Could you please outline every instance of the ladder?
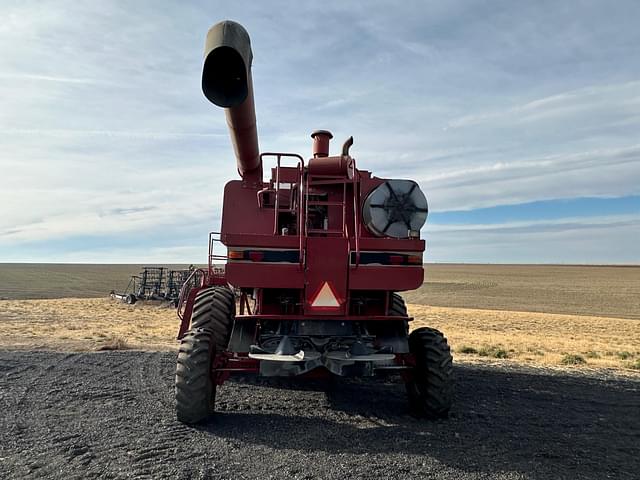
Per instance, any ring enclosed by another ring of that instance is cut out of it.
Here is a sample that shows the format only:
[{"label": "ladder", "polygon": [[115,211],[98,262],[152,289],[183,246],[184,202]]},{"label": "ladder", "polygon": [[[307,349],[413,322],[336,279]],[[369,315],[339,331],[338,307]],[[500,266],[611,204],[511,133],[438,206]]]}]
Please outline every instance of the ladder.
[{"label": "ladder", "polygon": [[[340,236],[346,239],[349,235],[346,219],[347,217],[347,185],[351,182],[352,188],[354,225],[353,226],[353,237],[355,260],[353,267],[358,268],[360,260],[360,239],[362,226],[360,219],[359,205],[360,189],[359,174],[354,162],[354,175],[351,180],[341,176],[315,175],[307,174],[305,181],[304,196],[304,220],[305,236],[314,236],[318,235],[329,236]],[[321,229],[309,228],[308,223],[308,213],[309,206],[336,206],[341,207],[342,218],[341,219],[342,229]],[[314,195],[310,191],[310,187],[326,185],[335,185],[338,184],[343,184],[342,201],[335,201],[313,200],[308,197]]]},{"label": "ladder", "polygon": [[[320,175],[313,175],[307,173],[304,191],[305,203],[305,236],[312,236],[322,235],[327,236],[336,236],[347,237],[348,233],[346,223],[347,183],[351,182],[343,177]],[[316,228],[309,228],[309,206],[340,207],[342,229]],[[342,199],[338,201],[320,200],[314,200],[309,198],[319,193],[311,193],[311,187],[327,185],[339,185],[342,184]]]}]

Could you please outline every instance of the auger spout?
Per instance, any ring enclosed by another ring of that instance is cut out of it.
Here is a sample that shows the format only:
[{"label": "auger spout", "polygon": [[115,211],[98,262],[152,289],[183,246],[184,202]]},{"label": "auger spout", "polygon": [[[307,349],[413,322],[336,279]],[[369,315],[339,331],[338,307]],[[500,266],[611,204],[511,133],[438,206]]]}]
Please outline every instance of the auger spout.
[{"label": "auger spout", "polygon": [[206,39],[202,80],[202,90],[207,99],[216,105],[224,108],[232,142],[237,160],[238,171],[245,181],[260,185],[262,181],[262,167],[259,152],[251,72],[252,54],[249,35],[241,25],[232,21],[224,21],[214,25],[208,32]]}]

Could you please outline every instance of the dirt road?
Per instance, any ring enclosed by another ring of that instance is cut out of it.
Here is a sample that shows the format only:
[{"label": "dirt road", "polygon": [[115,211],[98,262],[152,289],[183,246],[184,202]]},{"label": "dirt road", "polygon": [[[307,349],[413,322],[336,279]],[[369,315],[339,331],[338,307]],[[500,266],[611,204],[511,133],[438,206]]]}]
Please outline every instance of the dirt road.
[{"label": "dirt road", "polygon": [[640,469],[640,380],[615,376],[559,373],[544,368],[457,366],[457,402],[449,421],[419,422],[407,414],[403,387],[400,383],[347,381],[256,385],[256,381],[228,383],[218,391],[216,419],[201,428],[190,428],[174,421],[172,391],[174,352],[133,352],[69,353],[0,351],[0,478],[258,478],[262,479],[441,478],[461,479],[490,478],[594,478],[636,478]]}]

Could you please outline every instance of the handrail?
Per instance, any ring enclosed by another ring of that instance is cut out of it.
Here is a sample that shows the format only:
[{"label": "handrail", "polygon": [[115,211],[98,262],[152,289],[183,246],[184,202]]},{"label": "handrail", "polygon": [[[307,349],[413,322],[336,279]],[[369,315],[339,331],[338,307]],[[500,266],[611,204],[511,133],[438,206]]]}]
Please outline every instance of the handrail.
[{"label": "handrail", "polygon": [[[228,258],[227,255],[214,255],[214,242],[219,241],[217,242],[222,242],[221,237],[221,232],[216,232],[214,231],[209,233],[209,244],[208,265],[209,275],[214,276],[213,260],[227,261]],[[214,235],[218,235],[218,238],[214,238]]]},{"label": "handrail", "polygon": [[184,303],[189,291],[195,287],[190,286],[193,277],[199,274],[201,275],[200,280],[198,287],[199,288],[203,287],[206,282],[207,273],[202,269],[199,268],[192,271],[183,284],[180,290],[177,309],[177,314],[181,321],[183,319],[183,315]]},{"label": "handrail", "polygon": [[306,222],[302,217],[303,192],[304,164],[304,160],[302,156],[292,153],[265,152],[260,155],[261,164],[264,164],[263,157],[272,156],[276,157],[275,199],[274,206],[274,235],[279,235],[278,228],[278,219],[280,200],[280,175],[281,161],[282,157],[296,158],[298,161],[297,165],[298,173],[298,182],[300,186],[297,217],[298,216],[299,257],[300,267],[303,268],[304,256],[304,248],[303,221]]},{"label": "handrail", "polygon": [[273,234],[278,236],[278,218],[279,214],[280,194],[280,167],[281,155],[279,154],[277,155],[276,170],[275,195],[274,210],[274,230]]},{"label": "handrail", "polygon": [[353,158],[354,175],[352,179],[353,185],[354,211],[354,241],[356,253],[355,258],[355,268],[358,268],[360,259],[360,233],[361,223],[359,219],[359,207],[360,188],[359,173],[356,167],[355,160]]},{"label": "handrail", "polygon": [[308,235],[308,225],[307,221],[308,217],[308,212],[309,178],[309,174],[308,172],[304,180],[305,183],[304,186],[305,199],[304,204],[304,233],[305,239]]},{"label": "handrail", "polygon": [[347,193],[347,183],[346,181],[343,185],[342,209],[342,213],[343,235],[346,238],[348,238],[348,231],[346,215]]},{"label": "handrail", "polygon": [[304,245],[304,240],[306,237],[303,233],[303,224],[306,229],[306,214],[303,219],[303,205],[305,197],[304,174],[304,161],[299,164],[299,186],[298,217],[298,225],[299,247],[299,268],[304,271],[304,262],[305,258]]}]

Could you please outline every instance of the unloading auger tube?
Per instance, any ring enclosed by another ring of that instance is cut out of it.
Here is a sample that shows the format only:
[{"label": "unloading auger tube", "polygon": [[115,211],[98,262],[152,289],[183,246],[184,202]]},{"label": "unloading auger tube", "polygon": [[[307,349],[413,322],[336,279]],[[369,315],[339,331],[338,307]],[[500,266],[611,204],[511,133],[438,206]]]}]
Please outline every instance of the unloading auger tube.
[{"label": "unloading auger tube", "polygon": [[224,21],[214,25],[208,32],[206,37],[202,78],[202,90],[207,99],[216,105],[224,108],[229,130],[237,161],[238,172],[248,184],[260,185],[262,181],[262,168],[259,152],[251,72],[252,54],[249,35],[241,25],[232,21]]}]

